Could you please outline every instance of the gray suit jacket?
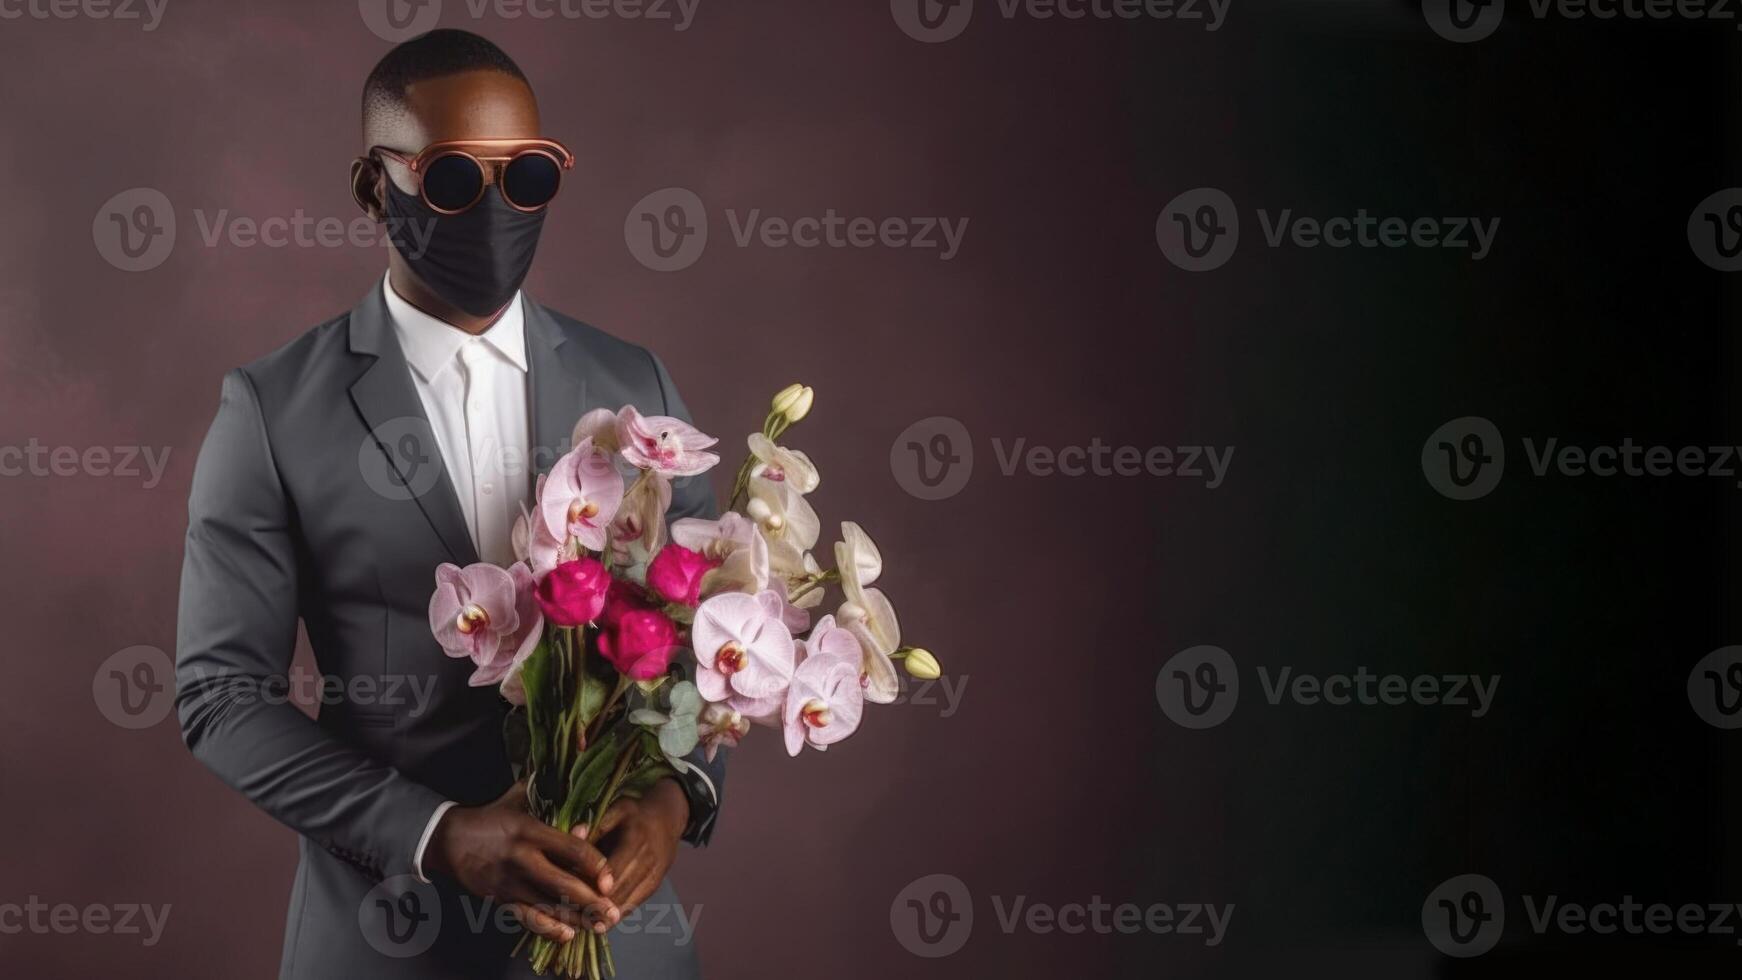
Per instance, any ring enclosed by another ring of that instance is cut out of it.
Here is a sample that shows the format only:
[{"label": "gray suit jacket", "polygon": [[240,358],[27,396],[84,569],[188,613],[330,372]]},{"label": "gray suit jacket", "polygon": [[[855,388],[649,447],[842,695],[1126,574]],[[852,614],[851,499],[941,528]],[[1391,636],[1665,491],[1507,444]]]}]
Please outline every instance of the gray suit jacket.
[{"label": "gray suit jacket", "polygon": [[[476,562],[475,549],[377,286],[358,307],[223,380],[221,405],[198,459],[190,501],[178,625],[178,712],[186,743],[200,760],[231,786],[302,836],[279,976],[297,980],[342,977],[428,978],[526,976],[525,958],[507,958],[520,933],[500,910],[442,880],[423,886],[413,877],[413,854],[431,814],[445,799],[473,805],[497,798],[513,782],[502,733],[506,706],[493,687],[469,688],[470,662],[446,657],[431,636],[426,613],[437,564]],[[566,448],[574,423],[586,410],[634,404],[644,412],[688,417],[665,369],[649,352],[526,300],[533,465],[543,473]],[[668,883],[612,935],[617,975],[636,980],[699,975],[687,917]],[[283,695],[301,620],[325,684],[318,720],[311,720]],[[705,476],[675,481],[670,518],[714,515],[714,496]],[[690,838],[700,844],[711,830],[712,809],[703,806]],[[707,770],[716,789],[723,788],[723,757]],[[260,906],[256,897],[231,898],[245,915]]]}]

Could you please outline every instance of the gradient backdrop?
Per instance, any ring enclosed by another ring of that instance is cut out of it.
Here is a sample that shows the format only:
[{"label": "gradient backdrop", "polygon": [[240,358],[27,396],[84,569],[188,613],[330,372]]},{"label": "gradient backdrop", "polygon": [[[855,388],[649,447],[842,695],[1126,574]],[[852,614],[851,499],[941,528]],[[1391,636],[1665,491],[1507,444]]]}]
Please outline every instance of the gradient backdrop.
[{"label": "gradient backdrop", "polygon": [[[516,18],[447,0],[438,21],[496,39],[532,77],[550,132],[579,154],[527,287],[540,301],[658,351],[705,429],[734,442],[789,380],[816,386],[817,410],[791,437],[821,465],[824,520],[858,519],[881,543],[906,637],[939,653],[947,676],[882,710],[838,750],[791,759],[761,731],[737,752],[715,844],[683,855],[675,872],[711,977],[1266,976],[1294,970],[1399,977],[1604,963],[1693,975],[1741,960],[1733,935],[1536,932],[1528,911],[1544,902],[1739,902],[1737,733],[1702,720],[1696,661],[1742,637],[1732,598],[1738,477],[1537,476],[1524,443],[1701,447],[1742,441],[1734,399],[1733,283],[1688,229],[1707,196],[1742,182],[1734,132],[1735,22],[1544,17],[1517,0],[1491,35],[1455,44],[1416,3],[1231,3],[1217,30],[1180,18],[1062,18],[979,0],[959,37],[916,39],[915,1],[700,0],[687,27],[633,16]],[[385,268],[379,247],[249,242],[244,220],[354,218],[346,184],[363,76],[387,48],[376,3],[167,0],[156,26],[1,0],[0,447],[81,453],[77,465],[10,466],[0,481],[0,970],[10,977],[261,978],[276,971],[296,840],[192,760],[171,719],[134,731],[103,710],[112,655],[141,645],[171,652],[187,485],[224,374],[352,306]],[[1491,249],[1271,247],[1264,226],[1280,216],[1356,216],[1500,220]],[[1263,677],[1352,673],[1500,676],[1492,706],[1270,704]],[[735,240],[735,223],[835,215],[967,222],[958,247],[781,247]],[[1066,932],[1000,921],[1019,895],[1029,904],[1234,905],[1225,936]],[[1002,460],[1014,446],[1060,448],[1213,447],[1232,458],[1225,476],[1068,476]],[[1505,895],[1505,934],[1480,959],[1442,958],[1422,925],[1431,892],[1462,874],[1484,874]],[[1468,415],[1489,420],[1505,441],[1505,477],[1479,500],[1448,499],[1421,461],[1437,428]],[[1238,663],[1239,705],[1221,725],[1194,731],[1161,709],[1173,655],[1206,643]],[[1164,252],[1172,200],[1201,186],[1220,189],[1239,212],[1238,248],[1218,269],[1192,273]],[[32,897],[51,906],[169,905],[162,938],[7,927]],[[649,268],[640,213],[664,214],[667,187],[693,192],[710,226],[705,247],[672,272]],[[954,953],[913,941],[912,884],[934,874],[958,878],[974,916]],[[118,230],[152,202],[174,214],[174,246],[130,272]],[[948,497],[910,493],[935,433],[951,432]],[[103,475],[91,448],[150,448],[162,474]]]}]

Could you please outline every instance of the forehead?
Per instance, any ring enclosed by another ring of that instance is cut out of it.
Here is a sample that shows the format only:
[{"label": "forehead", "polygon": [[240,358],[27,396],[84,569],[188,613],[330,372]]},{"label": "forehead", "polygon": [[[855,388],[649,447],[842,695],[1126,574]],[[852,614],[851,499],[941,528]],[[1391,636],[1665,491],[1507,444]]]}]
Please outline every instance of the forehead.
[{"label": "forehead", "polygon": [[436,141],[507,138],[531,138],[541,136],[537,104],[530,87],[522,80],[498,71],[467,71],[420,81],[409,86],[404,97],[405,111],[384,114],[379,132],[372,134],[372,142],[414,151]]}]

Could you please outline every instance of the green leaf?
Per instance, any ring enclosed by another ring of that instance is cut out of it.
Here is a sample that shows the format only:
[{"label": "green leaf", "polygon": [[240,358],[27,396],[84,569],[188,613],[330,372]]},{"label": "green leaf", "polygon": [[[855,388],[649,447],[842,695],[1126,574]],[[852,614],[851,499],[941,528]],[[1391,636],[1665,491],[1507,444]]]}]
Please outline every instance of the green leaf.
[{"label": "green leaf", "polygon": [[665,714],[651,709],[642,708],[631,712],[628,717],[629,722],[636,725],[656,728],[666,723],[669,719]]},{"label": "green leaf", "polygon": [[557,815],[556,828],[565,831],[571,829],[580,818],[598,799],[605,789],[611,773],[624,747],[611,737],[602,737],[578,759],[569,783],[567,798]]},{"label": "green leaf", "polygon": [[582,674],[578,702],[579,714],[578,723],[583,726],[590,725],[605,703],[610,693],[610,687],[607,682],[588,674]]}]

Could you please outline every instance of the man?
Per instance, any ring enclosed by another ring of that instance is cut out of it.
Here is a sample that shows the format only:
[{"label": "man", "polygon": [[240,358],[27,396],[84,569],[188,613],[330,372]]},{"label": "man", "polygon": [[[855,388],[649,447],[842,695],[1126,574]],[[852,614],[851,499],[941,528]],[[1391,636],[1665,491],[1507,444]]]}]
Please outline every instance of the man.
[{"label": "man", "polygon": [[[178,711],[187,745],[221,778],[302,836],[280,971],[281,978],[517,976],[527,972],[525,958],[509,959],[521,929],[564,939],[587,927],[603,932],[649,906],[641,921],[610,933],[617,974],[637,980],[698,975],[688,924],[665,877],[680,839],[703,844],[711,830],[722,774],[717,763],[617,806],[597,826],[562,835],[528,815],[502,740],[506,705],[494,688],[469,688],[470,663],[445,657],[430,635],[426,609],[439,563],[511,562],[513,521],[587,409],[633,404],[648,414],[688,415],[663,366],[649,352],[543,308],[520,293],[548,206],[572,157],[543,132],[529,82],[497,46],[465,31],[434,31],[394,48],[374,69],[364,89],[364,155],[351,166],[353,197],[394,238],[386,277],[356,308],[224,379],[221,404],[200,456],[192,489],[178,628]],[[270,691],[284,684],[301,619],[321,673],[349,693],[311,718]],[[705,476],[675,482],[670,518],[715,515]]]}]

